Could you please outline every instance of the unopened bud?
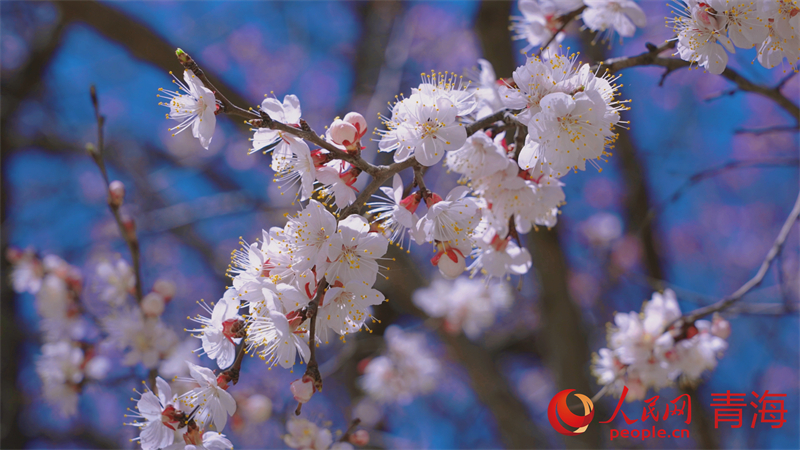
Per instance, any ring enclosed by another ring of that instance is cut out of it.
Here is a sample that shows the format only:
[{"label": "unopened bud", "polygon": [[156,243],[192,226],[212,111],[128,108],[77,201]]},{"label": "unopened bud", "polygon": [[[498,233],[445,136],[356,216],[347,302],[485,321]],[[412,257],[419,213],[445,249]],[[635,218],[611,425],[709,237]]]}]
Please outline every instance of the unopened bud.
[{"label": "unopened bud", "polygon": [[426,199],[425,199],[427,207],[431,207],[435,204],[443,200],[438,194],[431,192],[430,192]]},{"label": "unopened bud", "polygon": [[451,247],[445,242],[442,246],[440,251],[431,259],[431,263],[436,266],[437,266],[442,276],[448,279],[455,279],[466,270],[466,261],[461,251],[455,248]]},{"label": "unopened bud", "polygon": [[340,178],[344,181],[347,186],[352,186],[361,172],[362,171],[354,166],[352,166],[344,172],[340,174]]},{"label": "unopened bud", "polygon": [[122,215],[122,221],[126,240],[135,241],[136,239],[136,227],[135,220],[131,216],[127,215]]},{"label": "unopened bud", "polygon": [[96,147],[91,143],[87,143],[86,146],[86,150],[91,156],[95,158],[99,156],[99,153]]},{"label": "unopened bud", "polygon": [[152,292],[145,296],[142,300],[141,305],[142,312],[146,315],[150,317],[156,317],[160,316],[163,312],[165,308],[165,301],[164,297],[159,294],[160,293]]},{"label": "unopened bud", "polygon": [[365,118],[360,114],[356,112],[351,112],[344,116],[343,120],[348,123],[352,125],[356,128],[357,132],[356,139],[360,139],[366,134],[367,130],[367,124]]},{"label": "unopened bud", "polygon": [[158,293],[168,302],[175,296],[176,292],[176,286],[174,282],[164,279],[157,279],[153,286],[153,291]]},{"label": "unopened bud", "polygon": [[255,394],[251,396],[244,402],[243,407],[248,421],[255,423],[263,423],[271,417],[272,409],[272,401],[267,397],[261,394]]},{"label": "unopened bud", "polygon": [[420,190],[415,193],[411,194],[400,201],[399,205],[403,207],[413,214],[418,207],[421,201],[422,196]]},{"label": "unopened bud", "polygon": [[369,442],[369,433],[365,429],[360,429],[352,433],[349,437],[349,441],[354,445],[361,446],[366,446]]},{"label": "unopened bud", "polygon": [[221,388],[227,390],[229,386],[229,384],[228,383],[232,381],[232,377],[228,374],[228,371],[227,371],[220,373],[217,377],[217,385]]},{"label": "unopened bud", "polygon": [[109,185],[109,204],[118,207],[122,205],[124,199],[125,193],[125,187],[123,183],[118,180],[113,180]]},{"label": "unopened bud", "polygon": [[729,322],[718,315],[715,315],[712,321],[711,330],[712,334],[723,339],[727,339],[731,333],[731,328]]},{"label": "unopened bud", "polygon": [[181,63],[184,64],[189,62],[192,61],[191,57],[181,49],[177,48],[175,52],[176,56]]},{"label": "unopened bud", "polygon": [[331,154],[320,149],[318,149],[311,152],[312,159],[316,168],[318,168],[323,166],[332,160]]},{"label": "unopened bud", "polygon": [[335,144],[344,146],[349,149],[356,141],[358,132],[355,126],[342,120],[336,119],[331,125],[329,129],[329,134],[331,139]]},{"label": "unopened bud", "polygon": [[308,375],[304,375],[302,378],[294,381],[290,384],[290,389],[296,401],[302,404],[308,402],[316,391],[313,379]]}]

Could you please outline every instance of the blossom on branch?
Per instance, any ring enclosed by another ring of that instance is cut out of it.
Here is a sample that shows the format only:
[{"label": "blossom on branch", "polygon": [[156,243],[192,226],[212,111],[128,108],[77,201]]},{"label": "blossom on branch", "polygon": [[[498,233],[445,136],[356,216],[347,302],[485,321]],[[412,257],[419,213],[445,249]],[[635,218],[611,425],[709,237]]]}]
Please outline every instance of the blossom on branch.
[{"label": "blossom on branch", "polygon": [[167,118],[176,120],[181,123],[168,131],[176,131],[173,135],[191,127],[193,136],[198,139],[204,148],[208,149],[215,129],[217,104],[214,92],[204,86],[194,73],[185,69],[184,74],[185,85],[170,72],[173,78],[173,83],[178,86],[177,91],[171,91],[160,88],[158,97],[166,99],[168,102],[160,102],[159,105],[171,108]]}]

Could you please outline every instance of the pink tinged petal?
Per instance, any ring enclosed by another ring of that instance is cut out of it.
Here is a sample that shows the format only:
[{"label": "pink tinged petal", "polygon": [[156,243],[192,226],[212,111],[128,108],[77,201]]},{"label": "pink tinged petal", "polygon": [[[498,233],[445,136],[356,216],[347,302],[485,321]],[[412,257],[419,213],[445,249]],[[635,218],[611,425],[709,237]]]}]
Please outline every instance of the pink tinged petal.
[{"label": "pink tinged petal", "polygon": [[417,147],[415,154],[417,161],[421,163],[422,165],[430,167],[439,162],[443,158],[445,153],[444,148],[444,143],[440,139],[436,139],[432,136],[428,136],[422,141],[421,145]]},{"label": "pink tinged petal", "polygon": [[370,233],[358,239],[358,253],[369,258],[377,258],[383,256],[386,252],[388,248],[388,239],[377,233]]},{"label": "pink tinged petal", "polygon": [[160,377],[156,377],[156,386],[158,390],[158,397],[160,401],[162,406],[165,407],[172,397],[172,393],[170,385],[166,381]]},{"label": "pink tinged petal", "polygon": [[300,353],[301,359],[305,362],[309,361],[310,355],[310,350],[307,343],[301,339],[295,339],[296,350]]},{"label": "pink tinged petal", "polygon": [[285,117],[284,108],[282,104],[278,100],[274,98],[268,97],[263,101],[261,105],[261,109],[265,112],[274,120],[281,121],[285,121]]},{"label": "pink tinged petal", "polygon": [[460,148],[465,144],[467,137],[466,128],[458,124],[455,124],[439,129],[436,134],[437,138],[443,142],[445,150],[456,150]]},{"label": "pink tinged petal", "polygon": [[237,407],[235,400],[231,394],[224,390],[219,390],[219,396],[221,404],[226,410],[228,415],[232,416],[235,412]]},{"label": "pink tinged petal", "polygon": [[275,140],[279,139],[279,135],[277,131],[269,129],[262,128],[257,130],[254,134],[253,141],[253,148],[257,150],[265,147],[275,142]]},{"label": "pink tinged petal", "polygon": [[403,184],[402,179],[399,174],[395,174],[393,178],[393,185],[392,189],[393,193],[392,194],[386,193],[389,197],[394,199],[396,205],[401,202],[404,188]]},{"label": "pink tinged petal", "polygon": [[552,115],[556,117],[562,117],[571,112],[575,107],[575,100],[570,95],[562,93],[553,93],[545,96],[540,102],[540,106],[545,114]]},{"label": "pink tinged petal", "polygon": [[645,14],[641,8],[634,2],[630,1],[625,3],[625,5],[621,8],[622,12],[630,18],[637,27],[641,28],[647,26],[647,18]]},{"label": "pink tinged petal", "polygon": [[140,435],[140,440],[143,450],[154,450],[166,447],[173,443],[175,433],[158,420],[159,421],[153,421],[143,428]]},{"label": "pink tinged petal", "polygon": [[283,109],[285,116],[285,120],[287,124],[298,124],[301,116],[301,111],[299,98],[294,95],[289,94],[284,97],[283,105]]},{"label": "pink tinged petal", "polygon": [[707,65],[707,69],[709,73],[717,75],[721,74],[724,70],[727,64],[728,60],[728,55],[725,51],[722,46],[713,44],[710,51]]},{"label": "pink tinged petal", "polygon": [[151,391],[146,391],[137,402],[137,408],[142,415],[147,419],[151,421],[154,420],[159,420],[163,408],[157,396]]},{"label": "pink tinged petal", "polygon": [[213,372],[209,369],[205,367],[199,366],[187,361],[187,365],[189,368],[190,374],[201,386],[210,384],[212,385],[216,385],[216,377]]},{"label": "pink tinged petal", "polygon": [[308,144],[304,140],[298,139],[292,139],[289,144],[290,148],[293,153],[299,157],[303,157],[310,158],[310,150]]},{"label": "pink tinged petal", "polygon": [[[227,423],[228,416],[225,410],[221,404],[219,400],[221,400],[220,396],[217,401],[210,401],[209,404],[211,411],[212,419],[217,430],[222,431]],[[235,410],[235,403],[234,408]]]}]

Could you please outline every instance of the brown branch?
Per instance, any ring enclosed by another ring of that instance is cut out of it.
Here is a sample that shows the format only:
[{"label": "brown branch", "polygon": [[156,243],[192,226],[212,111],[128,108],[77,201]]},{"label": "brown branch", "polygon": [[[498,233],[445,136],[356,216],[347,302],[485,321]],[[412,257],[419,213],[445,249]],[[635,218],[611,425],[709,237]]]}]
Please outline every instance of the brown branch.
[{"label": "brown branch", "polygon": [[355,418],[351,423],[349,427],[342,436],[339,440],[339,442],[347,442],[350,436],[356,429],[361,422],[361,418]]},{"label": "brown branch", "polygon": [[791,229],[800,215],[800,194],[797,199],[792,210],[783,225],[778,235],[754,277],[753,277],[731,295],[713,304],[695,310],[687,314],[670,324],[667,328],[677,324],[682,328],[687,327],[692,324],[697,320],[710,314],[724,310],[728,308],[740,300],[750,291],[761,284],[772,262],[782,250]]},{"label": "brown branch", "polygon": [[133,270],[135,278],[135,296],[137,303],[141,303],[143,297],[143,293],[141,280],[140,257],[140,251],[138,239],[135,230],[135,226],[132,220],[129,221],[130,225],[126,225],[122,217],[120,210],[121,203],[112,201],[110,190],[110,181],[107,172],[103,153],[104,149],[104,139],[103,128],[105,121],[105,117],[100,114],[99,101],[97,95],[95,85],[90,86],[90,93],[98,127],[97,147],[89,145],[87,149],[98,167],[106,184],[108,196],[108,205],[111,212],[114,217],[122,237],[126,242],[130,250]]},{"label": "brown branch", "polygon": [[[659,55],[664,51],[675,48],[676,40],[670,40],[659,46],[648,46],[649,51],[635,56],[614,58],[608,59],[593,67],[593,69],[603,66],[609,71],[614,72],[628,68],[642,66],[659,66],[667,69],[665,75],[675,70],[696,64],[676,58],[668,58]],[[728,66],[720,75],[737,85],[738,90],[754,93],[770,99],[787,112],[796,120],[800,119],[800,108],[780,91],[781,85],[774,87],[765,86],[754,83]]]},{"label": "brown branch", "polygon": [[[800,163],[800,159],[796,158],[776,158],[765,160],[732,161],[719,166],[701,171],[691,176],[677,189],[673,193],[668,199],[658,206],[650,209],[640,227],[640,231],[650,223],[653,219],[669,205],[677,201],[683,194],[688,189],[702,181],[724,173],[730,170],[745,168],[770,167],[795,167]],[[653,274],[658,278],[662,275]]]}]

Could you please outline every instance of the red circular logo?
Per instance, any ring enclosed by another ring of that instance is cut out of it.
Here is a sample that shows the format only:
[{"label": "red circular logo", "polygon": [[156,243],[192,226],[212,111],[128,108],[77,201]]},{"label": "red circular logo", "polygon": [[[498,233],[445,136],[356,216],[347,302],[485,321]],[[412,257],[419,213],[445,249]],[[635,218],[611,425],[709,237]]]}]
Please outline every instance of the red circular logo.
[{"label": "red circular logo", "polygon": [[[585,432],[592,420],[594,415],[593,404],[591,400],[583,394],[575,393],[573,395],[580,399],[584,407],[584,415],[575,415],[569,408],[566,403],[567,396],[575,389],[568,389],[560,392],[555,395],[549,404],[548,409],[548,418],[551,425],[555,430],[561,434],[569,436],[574,436]],[[574,431],[569,431],[562,423],[574,429]]]}]

